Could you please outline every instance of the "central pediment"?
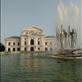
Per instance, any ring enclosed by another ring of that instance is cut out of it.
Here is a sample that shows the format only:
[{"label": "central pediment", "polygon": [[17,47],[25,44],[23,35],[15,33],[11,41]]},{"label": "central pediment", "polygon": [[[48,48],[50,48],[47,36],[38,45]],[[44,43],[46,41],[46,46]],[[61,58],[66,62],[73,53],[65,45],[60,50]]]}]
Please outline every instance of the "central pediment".
[{"label": "central pediment", "polygon": [[25,27],[24,30],[30,30],[28,31],[32,30],[41,31],[43,31],[43,30],[36,26],[33,26],[29,27]]},{"label": "central pediment", "polygon": [[25,27],[22,32],[22,34],[42,34],[43,30],[36,26],[32,26],[30,27]]}]

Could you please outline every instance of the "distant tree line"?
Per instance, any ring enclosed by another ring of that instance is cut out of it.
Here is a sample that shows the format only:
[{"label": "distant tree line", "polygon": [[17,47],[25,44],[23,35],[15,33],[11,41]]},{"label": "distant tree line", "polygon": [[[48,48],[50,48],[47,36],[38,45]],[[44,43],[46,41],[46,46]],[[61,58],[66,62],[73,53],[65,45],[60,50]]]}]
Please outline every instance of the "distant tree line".
[{"label": "distant tree line", "polygon": [[5,50],[5,46],[0,42],[0,52],[4,51]]}]

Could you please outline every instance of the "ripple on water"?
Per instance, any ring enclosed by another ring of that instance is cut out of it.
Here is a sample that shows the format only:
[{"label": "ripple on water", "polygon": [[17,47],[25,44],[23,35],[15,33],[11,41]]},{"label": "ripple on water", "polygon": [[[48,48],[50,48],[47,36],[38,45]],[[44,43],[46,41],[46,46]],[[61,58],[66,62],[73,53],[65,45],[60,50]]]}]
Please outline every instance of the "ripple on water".
[{"label": "ripple on water", "polygon": [[14,55],[12,54],[10,55],[5,55],[1,57],[1,79],[2,81],[0,82],[82,82],[82,61],[81,59],[77,60],[66,60],[56,59],[42,58],[38,57],[40,58],[33,57],[33,54],[18,54]]}]

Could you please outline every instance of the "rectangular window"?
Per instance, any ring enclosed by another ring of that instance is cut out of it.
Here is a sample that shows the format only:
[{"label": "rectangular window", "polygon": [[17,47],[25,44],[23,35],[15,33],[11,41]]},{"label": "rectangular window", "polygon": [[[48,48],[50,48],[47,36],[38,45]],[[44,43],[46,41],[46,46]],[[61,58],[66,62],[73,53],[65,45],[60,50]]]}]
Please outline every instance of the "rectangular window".
[{"label": "rectangular window", "polygon": [[7,44],[10,45],[10,42]]},{"label": "rectangular window", "polygon": [[40,40],[40,38],[37,39]]},{"label": "rectangular window", "polygon": [[13,51],[15,51],[15,48],[13,48]]},{"label": "rectangular window", "polygon": [[50,48],[50,51],[52,51],[52,48]]},{"label": "rectangular window", "polygon": [[13,45],[15,45],[15,42],[13,42]]},{"label": "rectangular window", "polygon": [[20,48],[16,49],[19,51],[20,51]]},{"label": "rectangular window", "polygon": [[40,42],[38,40],[38,45],[40,45]]},{"label": "rectangular window", "polygon": [[24,42],[24,45],[26,45],[26,42]]},{"label": "rectangular window", "polygon": [[26,38],[25,39],[26,41]]},{"label": "rectangular window", "polygon": [[52,45],[52,42],[50,42],[50,45]]},{"label": "rectangular window", "polygon": [[19,41],[18,44],[19,45],[20,45]]},{"label": "rectangular window", "polygon": [[48,48],[45,48],[45,51],[48,51]]},{"label": "rectangular window", "polygon": [[24,48],[24,52],[25,51],[28,49]]},{"label": "rectangular window", "polygon": [[39,50],[40,50],[39,46],[38,49]]},{"label": "rectangular window", "polygon": [[8,52],[10,52],[10,48],[8,48]]},{"label": "rectangular window", "polygon": [[45,42],[45,45],[47,45],[47,42]]}]

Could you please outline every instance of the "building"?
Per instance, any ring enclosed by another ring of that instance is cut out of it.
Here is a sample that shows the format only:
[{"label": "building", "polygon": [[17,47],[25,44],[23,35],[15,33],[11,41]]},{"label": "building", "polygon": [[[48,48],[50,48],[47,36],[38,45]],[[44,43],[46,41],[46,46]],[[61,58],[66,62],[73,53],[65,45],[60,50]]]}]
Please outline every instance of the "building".
[{"label": "building", "polygon": [[20,37],[14,36],[10,37],[9,37],[5,39],[5,51],[11,52],[14,51],[20,51]]},{"label": "building", "polygon": [[43,30],[36,27],[31,27],[29,28],[25,28],[21,33],[20,37],[15,36],[9,37],[5,39],[5,51],[9,52],[22,51],[20,52],[24,51],[22,52],[29,51],[39,51],[37,52],[42,51],[54,51],[56,46],[55,45],[56,43],[55,38],[56,40],[55,36],[46,36],[46,38],[43,34]]}]

